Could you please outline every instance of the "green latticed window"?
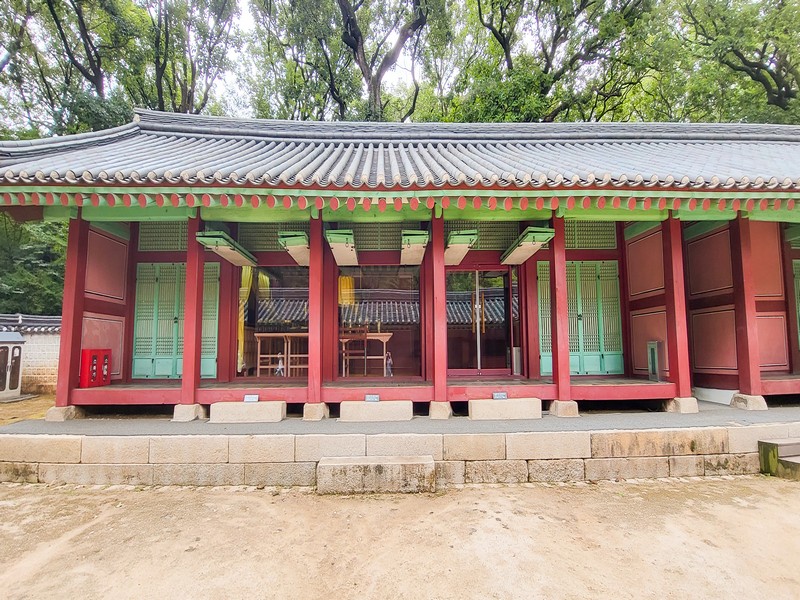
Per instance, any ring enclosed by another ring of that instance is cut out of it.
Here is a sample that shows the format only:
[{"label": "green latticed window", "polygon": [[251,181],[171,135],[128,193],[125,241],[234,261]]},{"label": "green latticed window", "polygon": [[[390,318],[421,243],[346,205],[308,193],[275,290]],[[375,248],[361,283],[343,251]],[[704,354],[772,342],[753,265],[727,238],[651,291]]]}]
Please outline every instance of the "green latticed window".
[{"label": "green latticed window", "polygon": [[152,251],[185,251],[187,248],[187,223],[183,221],[175,221],[173,222],[142,222],[139,226],[139,233],[138,250],[143,252]]},{"label": "green latticed window", "polygon": [[565,222],[565,240],[567,249],[615,249],[617,246],[616,223],[612,222],[602,222],[580,221],[567,219]]},{"label": "green latticed window", "polygon": [[352,230],[356,247],[359,251],[384,250],[400,250],[402,243],[402,231],[405,229],[416,229],[419,223],[398,222],[396,223],[350,223],[342,227]]},{"label": "green latticed window", "polygon": [[478,240],[473,250],[506,250],[513,244],[520,234],[518,222],[458,220],[445,221],[445,239],[453,231],[478,230]]},{"label": "green latticed window", "polygon": [[244,223],[239,224],[238,233],[238,242],[248,250],[252,252],[267,251],[278,251],[282,250],[278,243],[278,232],[285,231],[299,231],[308,233],[309,229],[309,223],[299,221],[297,222]]}]

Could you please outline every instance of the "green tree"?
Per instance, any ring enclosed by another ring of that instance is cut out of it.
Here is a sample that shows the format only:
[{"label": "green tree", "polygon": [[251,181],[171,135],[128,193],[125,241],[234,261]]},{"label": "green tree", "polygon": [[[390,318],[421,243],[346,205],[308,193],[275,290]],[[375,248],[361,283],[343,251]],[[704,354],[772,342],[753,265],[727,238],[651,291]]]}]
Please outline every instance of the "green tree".
[{"label": "green tree", "polygon": [[5,270],[0,280],[0,313],[20,313],[50,315],[60,315],[64,281],[64,272],[67,230],[66,224],[59,222],[17,223],[5,214],[0,214],[0,262]]}]

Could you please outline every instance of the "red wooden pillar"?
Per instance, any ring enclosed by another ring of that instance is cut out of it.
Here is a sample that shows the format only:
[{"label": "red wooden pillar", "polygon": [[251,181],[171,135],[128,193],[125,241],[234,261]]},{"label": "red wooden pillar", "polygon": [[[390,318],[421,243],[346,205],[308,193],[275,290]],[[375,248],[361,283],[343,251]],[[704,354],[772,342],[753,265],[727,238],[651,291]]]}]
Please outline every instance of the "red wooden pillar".
[{"label": "red wooden pillar", "polygon": [[524,343],[526,375],[529,379],[539,380],[540,376],[539,320],[538,305],[538,283],[537,262],[535,256],[521,265],[520,289],[521,299],[525,307],[521,333]]},{"label": "red wooden pillar", "polygon": [[310,246],[309,279],[309,301],[308,315],[309,319],[308,368],[308,403],[320,403],[322,399],[321,386],[322,382],[323,314],[323,288],[324,266],[323,225],[321,218],[313,218],[310,222],[309,242]]},{"label": "red wooden pillar", "polygon": [[189,219],[187,226],[187,242],[185,288],[183,365],[180,404],[190,405],[196,403],[196,394],[200,384],[200,379],[202,344],[202,325],[205,249],[196,241],[196,233],[201,230],[201,220],[199,216]]},{"label": "red wooden pillar", "polygon": [[685,283],[681,224],[678,219],[671,217],[662,222],[662,241],[664,260],[664,276],[666,299],[667,331],[667,349],[669,360],[670,379],[676,384],[676,398],[687,398],[692,396],[688,333],[688,324],[685,295]]},{"label": "red wooden pillar", "polygon": [[138,241],[139,223],[133,223],[129,224],[130,235],[128,247],[127,269],[128,269],[126,289],[125,323],[122,374],[122,381],[129,384],[132,380],[133,362],[133,346],[135,315],[136,292],[138,255]]},{"label": "red wooden pillar", "polygon": [[219,340],[218,347],[218,365],[217,380],[221,382],[231,382],[236,371],[237,345],[237,319],[232,318],[238,315],[238,291],[239,285],[237,267],[226,260],[221,260],[220,265],[220,280],[219,291],[220,295],[218,329]]},{"label": "red wooden pillar", "polygon": [[434,401],[443,402],[447,401],[447,326],[446,303],[446,282],[444,256],[446,243],[443,218],[433,216],[431,223],[432,236],[431,243],[430,279],[432,290],[432,337],[428,341],[427,347],[433,350],[433,367]]},{"label": "red wooden pillar", "polygon": [[80,358],[87,258],[89,222],[82,220],[79,208],[78,218],[70,220],[69,225],[63,299],[57,386],[56,387],[56,406],[64,407],[70,404],[72,390],[76,387],[79,379]]},{"label": "red wooden pillar", "polygon": [[731,252],[734,287],[734,295],[736,330],[737,360],[740,392],[747,395],[758,396],[762,393],[759,344],[757,330],[755,294],[753,277],[751,227],[750,221],[739,215],[731,224]]},{"label": "red wooden pillar", "polygon": [[551,243],[550,264],[552,347],[553,379],[556,386],[556,398],[560,401],[571,401],[568,306],[567,282],[566,273],[566,247],[564,218],[560,217],[553,217],[553,227],[555,234]]},{"label": "red wooden pillar", "polygon": [[784,273],[784,287],[786,295],[786,302],[788,318],[788,337],[791,360],[791,372],[796,373],[800,372],[800,347],[798,344],[798,313],[797,298],[795,292],[795,285],[792,253],[790,244],[786,239],[786,230],[781,228],[781,254]]}]

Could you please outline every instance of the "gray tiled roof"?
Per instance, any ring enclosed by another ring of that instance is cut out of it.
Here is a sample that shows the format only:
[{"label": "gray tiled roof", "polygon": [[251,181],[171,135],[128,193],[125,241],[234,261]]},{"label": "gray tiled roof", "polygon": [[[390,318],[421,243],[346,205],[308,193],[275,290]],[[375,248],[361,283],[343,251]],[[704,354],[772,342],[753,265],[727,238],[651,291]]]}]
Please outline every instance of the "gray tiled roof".
[{"label": "gray tiled roof", "polygon": [[[357,300],[353,304],[339,305],[341,322],[350,325],[370,325],[375,327],[379,321],[386,326],[417,325],[420,321],[418,292],[416,292],[417,299],[411,299],[414,293],[405,293],[409,298],[404,300],[380,299]],[[307,329],[308,315],[308,300],[296,299],[273,298],[259,300],[257,312],[257,329],[262,330],[298,327]],[[451,325],[472,325],[471,292],[448,292],[448,298],[446,303],[447,323]],[[506,322],[504,290],[500,289],[486,291],[484,320],[489,324],[497,324]],[[518,303],[515,295],[512,305],[513,318],[518,318]],[[390,290],[373,290],[387,296],[392,295]]]},{"label": "gray tiled roof", "polygon": [[26,183],[203,184],[255,185],[280,188],[286,186],[377,188],[518,187],[529,188],[581,186],[800,189],[800,126],[738,124],[602,123],[535,124],[418,124],[247,120],[138,111],[134,123],[106,131],[41,140],[0,143],[0,184]]},{"label": "gray tiled roof", "polygon": [[36,333],[59,333],[61,328],[61,316],[45,316],[18,314],[0,314],[0,331],[15,331],[23,333],[29,332]]}]

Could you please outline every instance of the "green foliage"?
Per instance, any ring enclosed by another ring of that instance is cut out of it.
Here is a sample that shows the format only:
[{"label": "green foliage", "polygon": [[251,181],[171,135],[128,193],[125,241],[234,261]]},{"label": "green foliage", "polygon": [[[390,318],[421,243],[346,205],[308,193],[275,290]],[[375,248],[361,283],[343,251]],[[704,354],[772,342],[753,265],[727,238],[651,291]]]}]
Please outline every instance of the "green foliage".
[{"label": "green foliage", "polygon": [[64,272],[67,231],[67,224],[59,222],[17,223],[4,214],[0,214],[0,264],[4,270],[0,279],[0,313],[21,313],[43,315],[60,315],[64,281]]}]

